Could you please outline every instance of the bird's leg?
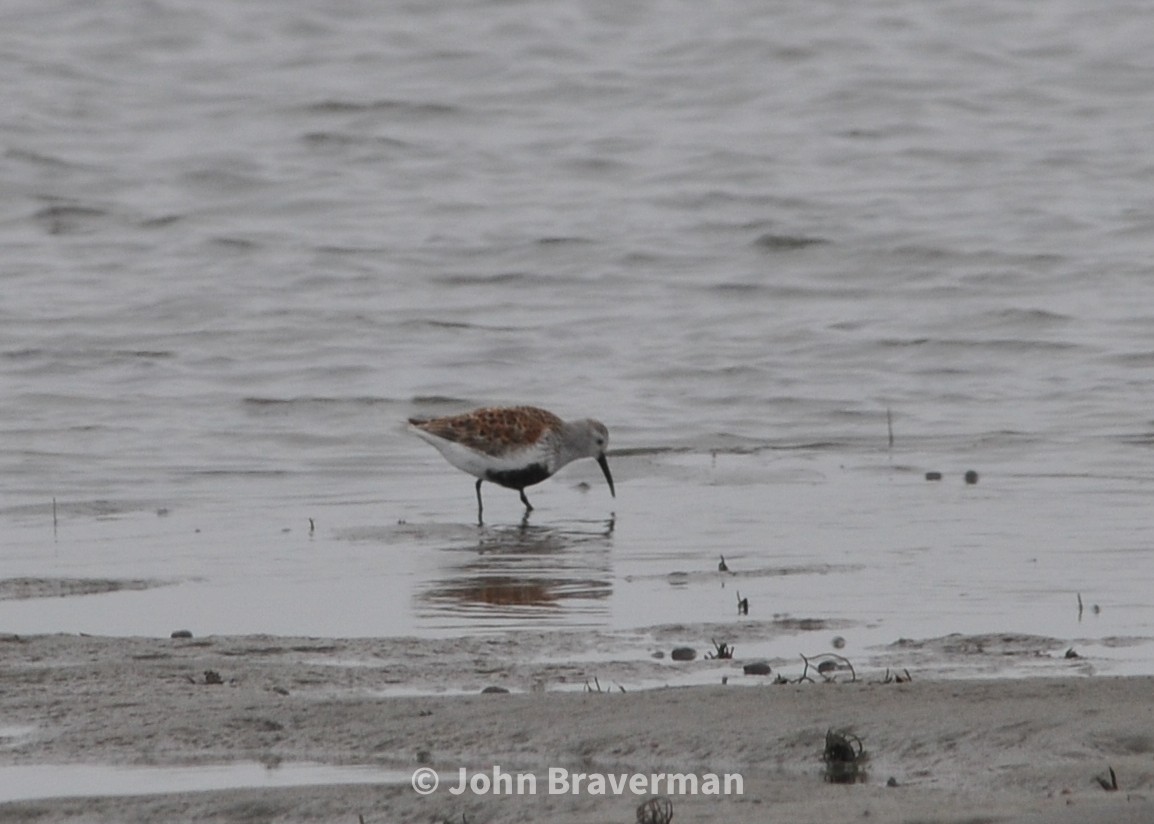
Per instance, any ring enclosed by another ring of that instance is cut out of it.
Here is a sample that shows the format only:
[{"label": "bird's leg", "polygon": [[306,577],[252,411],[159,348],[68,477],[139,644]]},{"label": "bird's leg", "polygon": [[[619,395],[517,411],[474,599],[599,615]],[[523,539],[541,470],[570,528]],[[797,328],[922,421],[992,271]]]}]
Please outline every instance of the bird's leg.
[{"label": "bird's leg", "polygon": [[526,496],[523,488],[519,490],[521,500],[526,507],[526,512],[529,512],[533,510],[533,508]]},{"label": "bird's leg", "polygon": [[481,490],[482,479],[478,479],[476,483],[476,491],[478,503],[478,525],[483,526],[483,520],[482,516],[483,512],[483,508]]}]

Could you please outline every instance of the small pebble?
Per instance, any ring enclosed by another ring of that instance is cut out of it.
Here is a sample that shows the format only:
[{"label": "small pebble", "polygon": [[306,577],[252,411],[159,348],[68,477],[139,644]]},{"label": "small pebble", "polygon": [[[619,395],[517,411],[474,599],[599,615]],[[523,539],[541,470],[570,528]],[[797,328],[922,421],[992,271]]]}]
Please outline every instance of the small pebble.
[{"label": "small pebble", "polygon": [[935,471],[925,472],[925,479],[928,481],[938,481],[942,480],[942,473]]},{"label": "small pebble", "polygon": [[695,649],[688,647],[680,647],[672,649],[671,658],[676,661],[687,661],[694,660],[696,656],[696,652]]},{"label": "small pebble", "polygon": [[499,686],[489,686],[482,689],[481,694],[508,694],[510,691],[506,688]]},{"label": "small pebble", "polygon": [[171,638],[176,639],[189,639],[193,638],[193,634],[191,631],[184,629],[179,630],[171,632]]},{"label": "small pebble", "polygon": [[771,674],[771,668],[769,664],[765,662],[756,662],[744,665],[743,670],[744,674],[749,675],[767,675]]},{"label": "small pebble", "polygon": [[971,485],[977,484],[979,477],[977,472],[973,470],[968,470],[964,476],[965,483]]},{"label": "small pebble", "polygon": [[832,639],[831,644],[834,649],[843,649],[846,644],[846,640],[840,636],[836,636]]}]

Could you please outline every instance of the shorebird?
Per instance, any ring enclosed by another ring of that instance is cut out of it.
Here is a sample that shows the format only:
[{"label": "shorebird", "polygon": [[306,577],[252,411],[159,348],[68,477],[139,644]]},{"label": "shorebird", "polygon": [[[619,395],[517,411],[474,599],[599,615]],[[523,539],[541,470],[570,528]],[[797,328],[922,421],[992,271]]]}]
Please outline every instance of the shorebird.
[{"label": "shorebird", "polygon": [[544,481],[572,461],[583,458],[594,458],[602,470],[614,498],[615,488],[605,455],[609,433],[604,425],[593,419],[564,421],[552,413],[536,407],[483,408],[464,414],[427,420],[409,419],[410,428],[417,435],[437,448],[450,464],[477,478],[478,523],[483,523],[482,482],[487,481],[518,491],[528,514],[533,508],[525,494],[525,488]]}]

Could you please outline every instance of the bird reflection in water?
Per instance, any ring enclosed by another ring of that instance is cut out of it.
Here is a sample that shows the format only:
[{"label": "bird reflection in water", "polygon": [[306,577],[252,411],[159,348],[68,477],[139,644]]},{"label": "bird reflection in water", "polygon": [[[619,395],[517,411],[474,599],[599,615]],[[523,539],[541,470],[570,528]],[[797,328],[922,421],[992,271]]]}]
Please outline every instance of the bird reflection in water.
[{"label": "bird reflection in water", "polygon": [[612,591],[611,547],[614,519],[596,523],[596,528],[561,528],[529,525],[525,520],[518,526],[486,529],[474,544],[448,548],[455,552],[468,552],[467,558],[452,568],[450,575],[433,582],[418,598],[432,612],[425,617],[457,618],[472,617],[526,625],[542,622],[587,621],[591,614],[607,613],[607,601]]}]

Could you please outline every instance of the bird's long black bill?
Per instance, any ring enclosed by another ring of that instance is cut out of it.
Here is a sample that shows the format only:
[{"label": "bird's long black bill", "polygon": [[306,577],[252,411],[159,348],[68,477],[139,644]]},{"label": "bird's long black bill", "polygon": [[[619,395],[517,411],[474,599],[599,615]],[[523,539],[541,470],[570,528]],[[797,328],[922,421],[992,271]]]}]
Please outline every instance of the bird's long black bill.
[{"label": "bird's long black bill", "polygon": [[615,497],[614,483],[610,471],[607,460],[604,454],[598,456],[597,461],[604,474],[610,489],[612,497]]}]

